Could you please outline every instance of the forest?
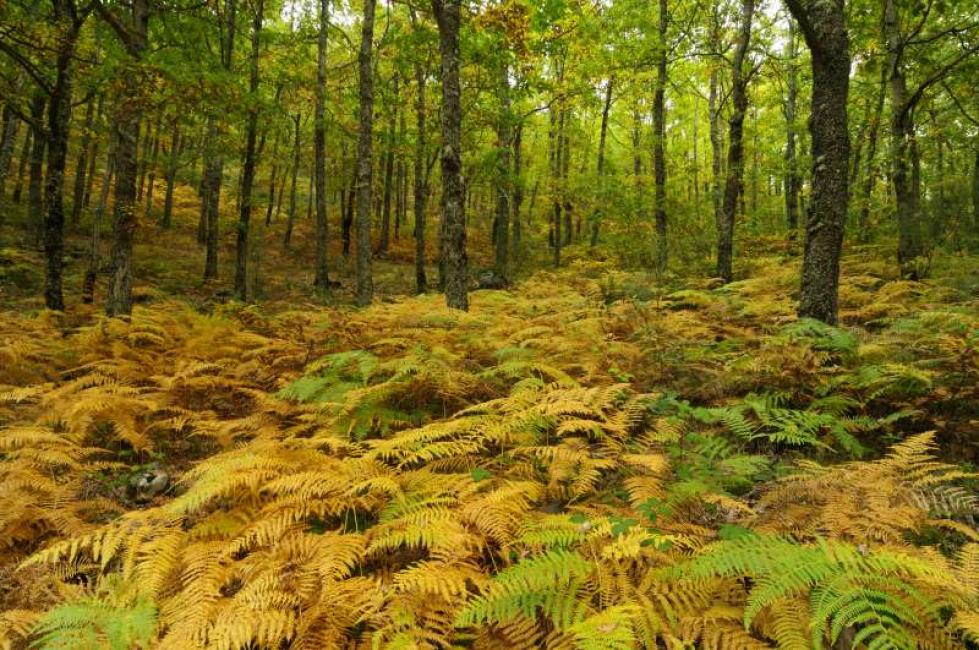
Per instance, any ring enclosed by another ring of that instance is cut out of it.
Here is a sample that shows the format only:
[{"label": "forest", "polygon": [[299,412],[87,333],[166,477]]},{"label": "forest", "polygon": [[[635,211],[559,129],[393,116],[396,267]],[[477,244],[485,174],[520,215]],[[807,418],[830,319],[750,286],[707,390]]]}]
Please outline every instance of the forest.
[{"label": "forest", "polygon": [[979,0],[0,0],[0,650],[575,649],[979,650]]}]

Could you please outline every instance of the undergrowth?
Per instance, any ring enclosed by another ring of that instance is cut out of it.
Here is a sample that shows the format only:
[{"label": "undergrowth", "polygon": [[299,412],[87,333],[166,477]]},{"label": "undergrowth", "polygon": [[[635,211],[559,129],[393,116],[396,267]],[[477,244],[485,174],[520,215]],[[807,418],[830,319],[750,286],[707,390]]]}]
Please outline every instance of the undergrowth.
[{"label": "undergrowth", "polygon": [[[972,440],[979,413],[979,306],[975,286],[953,279],[927,284],[891,280],[876,263],[851,257],[844,268],[841,327],[793,318],[794,277],[774,260],[748,280],[712,290],[696,285],[652,291],[641,277],[581,262],[562,275],[539,274],[511,292],[476,292],[470,313],[447,310],[438,296],[421,296],[356,311],[340,308],[273,310],[230,304],[205,313],[151,291],[129,321],[102,319],[89,310],[0,317],[0,647],[109,648],[540,648],[962,648],[979,640],[979,540]],[[147,497],[133,491],[133,478],[150,469],[168,476],[167,489]]]}]

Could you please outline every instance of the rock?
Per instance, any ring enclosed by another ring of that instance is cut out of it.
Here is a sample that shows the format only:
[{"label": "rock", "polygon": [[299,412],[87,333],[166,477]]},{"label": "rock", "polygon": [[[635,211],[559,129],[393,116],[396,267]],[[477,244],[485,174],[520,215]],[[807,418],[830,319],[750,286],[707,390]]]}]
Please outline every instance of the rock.
[{"label": "rock", "polygon": [[152,469],[135,476],[132,482],[136,495],[137,501],[148,501],[161,494],[166,490],[169,484],[169,476],[165,471],[158,469]]},{"label": "rock", "polygon": [[510,284],[508,280],[491,269],[479,272],[476,276],[476,289],[506,289]]},{"label": "rock", "polygon": [[708,280],[705,284],[705,290],[713,290],[722,287],[726,284],[723,278],[716,277]]}]

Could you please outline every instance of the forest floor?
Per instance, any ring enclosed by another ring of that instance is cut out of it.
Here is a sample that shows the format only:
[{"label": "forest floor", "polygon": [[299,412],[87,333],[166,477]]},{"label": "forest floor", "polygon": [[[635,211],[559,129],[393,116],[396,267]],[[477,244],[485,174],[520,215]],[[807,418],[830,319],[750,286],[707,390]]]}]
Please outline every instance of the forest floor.
[{"label": "forest floor", "polygon": [[[954,554],[974,533],[974,480],[927,461],[929,452],[969,468],[979,462],[979,259],[937,256],[927,282],[900,281],[882,250],[864,248],[844,258],[839,328],[795,318],[798,263],[777,251],[752,259],[747,278],[713,290],[705,279],[674,279],[668,286],[605,262],[574,259],[560,272],[539,271],[507,291],[474,291],[469,313],[447,310],[440,294],[411,296],[410,241],[400,240],[379,267],[377,293],[384,298],[363,311],[309,294],[309,238],[298,230],[296,252],[284,251],[274,233],[263,234],[259,295],[273,296],[253,306],[227,302],[200,281],[190,197],[178,193],[179,221],[173,234],[145,236],[137,249],[137,303],[130,321],[104,319],[98,306],[77,305],[85,239],[71,239],[64,315],[37,309],[37,255],[6,247],[0,290],[0,556],[0,644],[84,633],[124,619],[130,640],[154,635],[179,647],[333,643],[371,638],[387,644],[474,643],[481,647],[587,646],[586,639],[606,637],[627,648],[654,637],[678,643],[722,637],[763,647],[790,637],[775,595],[761,602],[769,616],[750,616],[751,597],[724,584],[698,594],[665,590],[661,570],[747,532],[792,536],[801,545],[824,539],[874,552],[895,546],[935,562],[932,547]],[[883,622],[887,634],[932,634],[932,618]],[[510,594],[505,571],[522,567],[543,581],[521,583],[534,594]],[[841,612],[816,610],[800,629],[831,630]],[[921,504],[922,486],[901,483],[917,471],[946,491]],[[787,475],[808,486],[801,496],[784,487]],[[528,602],[551,619],[528,617]],[[934,626],[962,629],[946,616]]]}]

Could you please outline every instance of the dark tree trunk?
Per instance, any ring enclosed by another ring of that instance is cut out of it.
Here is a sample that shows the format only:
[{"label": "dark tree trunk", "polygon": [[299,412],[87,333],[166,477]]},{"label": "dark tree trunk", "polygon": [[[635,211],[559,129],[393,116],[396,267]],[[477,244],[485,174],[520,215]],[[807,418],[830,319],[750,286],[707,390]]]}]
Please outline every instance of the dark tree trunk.
[{"label": "dark tree trunk", "polygon": [[799,311],[800,317],[814,318],[835,325],[837,318],[839,267],[848,201],[848,171],[850,148],[847,113],[847,103],[851,60],[843,0],[787,0],[787,4],[800,26],[811,53],[811,64],[813,77],[810,125],[813,158],[811,199],[808,208]]},{"label": "dark tree trunk", "polygon": [[749,76],[744,69],[747,51],[750,43],[752,18],[754,10],[754,0],[742,0],[742,12],[738,38],[732,65],[732,110],[729,122],[729,137],[728,164],[721,215],[718,227],[717,276],[727,282],[733,280],[733,250],[734,228],[739,200],[743,193],[743,127],[748,105],[747,88]]},{"label": "dark tree trunk", "polygon": [[979,239],[979,147],[974,154],[971,189],[973,217],[973,238]]},{"label": "dark tree trunk", "polygon": [[881,65],[882,73],[873,116],[869,126],[868,137],[867,168],[862,189],[862,197],[858,222],[858,231],[857,235],[858,241],[865,243],[869,241],[870,231],[870,212],[873,189],[876,182],[879,169],[876,159],[876,153],[878,145],[880,124],[882,119],[884,100],[886,92],[888,73],[887,66]]},{"label": "dark tree trunk", "polygon": [[329,0],[319,0],[319,20],[317,46],[317,78],[314,115],[314,172],[316,221],[315,225],[316,237],[316,251],[314,281],[314,286],[321,291],[329,291],[329,278],[327,257],[328,235],[326,175],[326,74],[327,32],[329,25]]},{"label": "dark tree trunk", "polygon": [[374,91],[372,59],[375,6],[375,0],[364,0],[364,12],[360,47],[358,56],[359,74],[359,126],[356,173],[357,179],[357,286],[356,301],[358,305],[365,306],[371,303],[373,298],[371,217],[373,170],[373,151],[372,140]]},{"label": "dark tree trunk", "polygon": [[[394,150],[395,127],[396,121],[395,111],[389,111],[385,149],[383,162],[382,207],[381,229],[378,246],[378,255],[382,257],[388,253],[389,248],[391,224],[392,195],[395,157]],[[399,80],[396,75],[394,82],[395,105],[399,102]]]},{"label": "dark tree trunk", "polygon": [[158,135],[159,127],[159,120],[154,127],[147,122],[145,132],[142,138],[142,142],[137,147],[139,156],[138,161],[138,181],[136,198],[136,202],[141,202],[144,195],[146,178],[149,165],[149,160],[147,155],[155,145],[155,140]]},{"label": "dark tree trunk", "polygon": [[300,123],[301,117],[300,113],[296,113],[293,117],[294,128],[293,149],[293,155],[291,167],[290,201],[288,210],[286,227],[283,242],[284,247],[288,249],[291,245],[291,240],[296,218],[297,194],[297,183],[300,161],[300,150],[301,146],[300,135]]},{"label": "dark tree trunk", "polygon": [[666,270],[668,259],[666,193],[665,128],[665,90],[667,82],[667,50],[668,46],[666,38],[668,15],[667,0],[659,0],[657,71],[654,94],[653,111],[654,145],[653,156],[655,191],[655,225],[657,236],[656,261],[656,270],[661,273]]},{"label": "dark tree trunk", "polygon": [[6,181],[10,171],[13,154],[21,120],[8,105],[4,109],[4,119],[2,131],[0,138],[0,226],[3,225],[6,215]]},{"label": "dark tree trunk", "polygon": [[605,177],[605,158],[609,118],[613,94],[614,77],[610,77],[607,81],[601,120],[599,144],[597,156],[598,196],[598,206],[592,218],[590,242],[591,247],[596,246],[598,242],[601,217],[603,212],[603,208],[609,198],[607,185]]},{"label": "dark tree trunk", "polygon": [[161,124],[157,123],[156,132],[153,140],[152,149],[147,165],[148,169],[148,178],[146,192],[145,220],[148,222],[152,220],[153,204],[154,187],[156,179],[156,171],[158,159],[161,136]]},{"label": "dark tree trunk", "polygon": [[[109,289],[106,306],[108,316],[122,316],[131,314],[133,277],[132,266],[133,240],[137,224],[135,212],[138,142],[142,109],[141,84],[137,75],[127,74],[121,80],[114,122],[116,175],[113,214],[112,280]],[[125,46],[131,62],[138,65],[141,61],[147,45],[149,10],[149,0],[132,0],[130,7],[130,22],[119,35]]]},{"label": "dark tree trunk", "polygon": [[516,265],[520,267],[522,240],[522,208],[524,188],[524,182],[522,176],[522,142],[523,124],[518,122],[513,139],[513,190],[512,213],[512,252]]},{"label": "dark tree trunk", "polygon": [[160,223],[164,229],[170,229],[172,225],[172,216],[174,197],[174,191],[180,153],[182,146],[180,125],[175,121],[172,132],[165,175],[165,183],[166,181],[164,208]]},{"label": "dark tree trunk", "polygon": [[48,157],[45,192],[47,210],[44,225],[44,245],[46,260],[45,304],[48,309],[62,311],[64,307],[62,284],[64,238],[64,209],[63,192],[69,133],[72,87],[72,66],[77,40],[85,16],[78,14],[72,0],[53,0],[55,28],[59,33],[56,61],[56,74],[54,84],[51,88],[47,115]]},{"label": "dark tree trunk", "polygon": [[43,125],[45,116],[45,97],[39,90],[31,100],[32,138],[32,147],[29,165],[28,196],[28,223],[33,234],[34,246],[40,246],[43,239],[43,231],[44,207],[43,203],[44,181],[44,164],[48,138]]},{"label": "dark tree trunk", "polygon": [[459,40],[461,0],[431,0],[438,25],[440,40],[442,91],[442,142],[441,165],[443,191],[441,203],[442,223],[442,260],[445,270],[444,282],[447,304],[450,308],[468,310],[468,259],[466,249],[466,226],[463,200],[464,189],[462,177],[461,152],[461,93],[459,73]]},{"label": "dark tree trunk", "polygon": [[[96,164],[99,153],[99,139],[98,134],[93,134],[88,159],[88,167],[82,201],[82,208],[86,208],[90,205],[93,186],[96,173]],[[99,126],[102,122],[104,101],[104,96],[100,94],[98,100],[98,105],[96,119]]]},{"label": "dark tree trunk", "polygon": [[69,223],[72,230],[77,228],[83,205],[86,182],[86,173],[88,169],[88,161],[89,149],[92,141],[95,115],[95,100],[93,95],[86,103],[85,117],[76,165],[73,189],[72,209],[70,214]]},{"label": "dark tree trunk", "polygon": [[247,119],[245,155],[242,176],[237,237],[237,249],[234,286],[234,293],[236,298],[243,301],[248,301],[248,279],[247,266],[249,255],[249,230],[252,207],[252,193],[257,163],[256,149],[258,116],[259,64],[263,20],[264,0],[257,0],[253,18],[250,60],[249,93],[252,100]]},{"label": "dark tree trunk", "polygon": [[722,213],[722,200],[721,185],[723,149],[720,124],[719,85],[717,71],[712,71],[710,77],[708,105],[709,121],[709,135],[711,146],[711,167],[712,171],[711,184],[711,196],[716,230],[720,232],[723,220]]},{"label": "dark tree trunk", "polygon": [[12,201],[16,204],[20,204],[22,197],[22,192],[24,184],[24,178],[33,155],[33,139],[34,129],[29,126],[26,129],[18,165],[16,184],[12,196]]},{"label": "dark tree trunk", "polygon": [[509,278],[510,226],[510,206],[511,184],[510,178],[511,148],[511,127],[509,73],[509,66],[504,63],[500,71],[500,94],[501,110],[496,123],[498,153],[497,158],[497,167],[494,179],[496,201],[494,241],[495,247],[494,269],[497,275],[505,279]]},{"label": "dark tree trunk", "polygon": [[[426,75],[421,59],[416,59],[414,70],[416,86],[416,133],[413,166],[413,191],[414,215],[416,293],[424,293],[427,289],[426,260],[426,221],[427,175],[425,167],[427,144],[426,121]],[[410,12],[413,28],[417,30],[417,19],[414,9],[410,7]]]},{"label": "dark tree trunk", "polygon": [[101,234],[102,223],[107,203],[115,166],[111,146],[110,146],[101,183],[99,199],[92,217],[92,230],[89,259],[88,265],[83,283],[82,296],[83,303],[90,304],[94,303],[94,298],[100,260]]},{"label": "dark tree trunk", "polygon": [[794,24],[790,24],[788,41],[786,47],[787,71],[787,83],[785,108],[786,132],[785,168],[784,192],[786,224],[789,239],[794,240],[797,236],[799,224],[798,218],[799,202],[799,194],[801,187],[801,181],[796,153],[796,119],[798,84],[797,56],[798,57],[796,30]]},{"label": "dark tree trunk", "polygon": [[396,161],[396,199],[394,236],[395,240],[399,240],[401,227],[406,222],[407,204],[407,165],[404,150],[407,135],[406,112],[403,107],[399,107],[399,128],[398,145]]}]

